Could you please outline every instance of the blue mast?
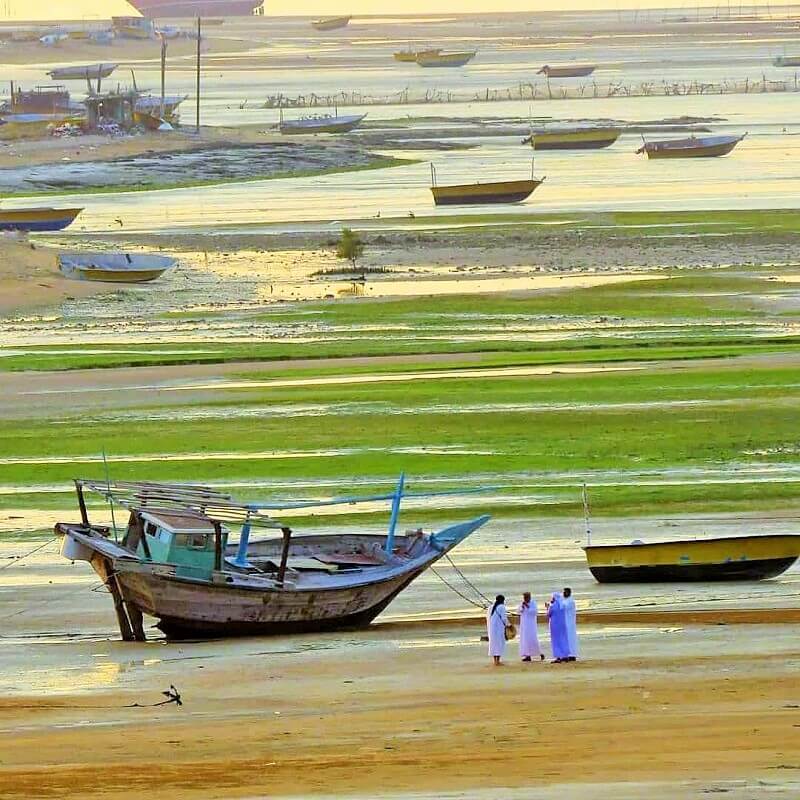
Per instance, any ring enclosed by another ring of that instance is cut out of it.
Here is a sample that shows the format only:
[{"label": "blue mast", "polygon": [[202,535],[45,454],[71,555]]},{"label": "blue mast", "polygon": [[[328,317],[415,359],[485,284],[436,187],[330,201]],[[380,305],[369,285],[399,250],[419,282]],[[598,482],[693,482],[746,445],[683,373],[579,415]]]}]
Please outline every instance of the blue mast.
[{"label": "blue mast", "polygon": [[395,492],[392,498],[391,514],[385,547],[386,552],[390,557],[393,553],[395,533],[400,509],[401,500],[403,496],[405,477],[404,473],[401,473]]}]

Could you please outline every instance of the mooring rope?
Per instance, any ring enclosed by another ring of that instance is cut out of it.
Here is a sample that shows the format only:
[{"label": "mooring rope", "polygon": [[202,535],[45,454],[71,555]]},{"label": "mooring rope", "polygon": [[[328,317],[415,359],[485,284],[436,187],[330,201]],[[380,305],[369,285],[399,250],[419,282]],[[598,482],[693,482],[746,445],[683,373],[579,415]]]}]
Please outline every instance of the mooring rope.
[{"label": "mooring rope", "polygon": [[475,586],[457,566],[447,553],[444,557],[456,573],[464,583],[481,601],[477,601],[468,596],[444,577],[435,567],[431,566],[430,569],[442,582],[456,594],[471,605],[484,611],[490,606],[492,601]]},{"label": "mooring rope", "polygon": [[17,564],[56,541],[57,541],[59,537],[54,537],[43,544],[38,546],[32,550],[20,556],[11,556],[9,562],[0,567],[0,571],[7,569]]}]

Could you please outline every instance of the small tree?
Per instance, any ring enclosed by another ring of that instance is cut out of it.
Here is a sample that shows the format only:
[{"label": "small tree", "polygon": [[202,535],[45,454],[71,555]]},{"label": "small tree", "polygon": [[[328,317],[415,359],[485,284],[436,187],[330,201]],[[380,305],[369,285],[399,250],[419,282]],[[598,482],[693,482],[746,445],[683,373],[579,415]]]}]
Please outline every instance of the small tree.
[{"label": "small tree", "polygon": [[364,249],[364,245],[358,234],[349,228],[343,228],[340,239],[337,245],[336,254],[338,258],[349,260],[355,270],[358,259],[363,255]]}]

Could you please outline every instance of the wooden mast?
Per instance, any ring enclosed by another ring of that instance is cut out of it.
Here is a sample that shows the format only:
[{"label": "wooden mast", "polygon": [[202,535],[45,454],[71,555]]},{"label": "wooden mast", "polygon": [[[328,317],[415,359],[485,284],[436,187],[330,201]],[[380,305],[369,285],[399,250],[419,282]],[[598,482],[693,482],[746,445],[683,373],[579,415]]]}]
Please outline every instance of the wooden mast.
[{"label": "wooden mast", "polygon": [[201,17],[197,16],[197,52],[196,75],[196,132],[200,134],[200,122],[201,68],[201,42],[202,28]]}]

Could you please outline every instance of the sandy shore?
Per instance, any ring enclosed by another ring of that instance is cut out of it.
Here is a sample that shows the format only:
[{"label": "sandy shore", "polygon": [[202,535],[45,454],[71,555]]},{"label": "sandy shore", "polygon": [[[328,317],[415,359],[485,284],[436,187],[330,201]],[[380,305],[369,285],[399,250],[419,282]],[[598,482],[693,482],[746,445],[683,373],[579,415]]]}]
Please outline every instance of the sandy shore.
[{"label": "sandy shore", "polygon": [[26,240],[0,236],[0,316],[9,315],[36,308],[54,306],[70,298],[84,297],[118,288],[100,284],[94,284],[69,280],[60,276],[57,265],[57,251]]},{"label": "sandy shore", "polygon": [[[38,674],[20,678],[21,690],[6,692],[0,702],[0,795],[9,798],[72,797],[116,799],[140,791],[150,798],[361,796],[376,797],[414,792],[429,799],[460,790],[510,798],[512,789],[536,789],[536,797],[585,798],[612,784],[658,783],[651,798],[700,797],[740,781],[764,782],[775,793],[799,785],[796,665],[800,654],[798,625],[753,625],[741,630],[715,626],[582,626],[584,660],[574,665],[519,664],[512,644],[504,669],[490,667],[477,623],[470,629],[394,631],[377,628],[362,633],[206,643],[126,645],[99,641],[30,642],[25,646]],[[170,682],[183,693],[184,707],[130,707],[158,702]],[[11,668],[24,655],[8,647],[3,660]],[[50,689],[24,690],[38,679]]]}]

